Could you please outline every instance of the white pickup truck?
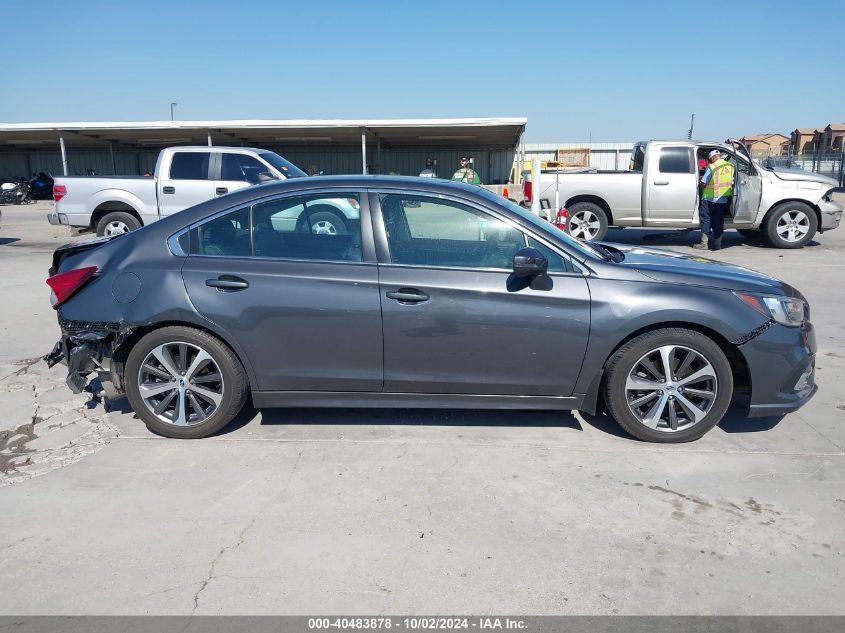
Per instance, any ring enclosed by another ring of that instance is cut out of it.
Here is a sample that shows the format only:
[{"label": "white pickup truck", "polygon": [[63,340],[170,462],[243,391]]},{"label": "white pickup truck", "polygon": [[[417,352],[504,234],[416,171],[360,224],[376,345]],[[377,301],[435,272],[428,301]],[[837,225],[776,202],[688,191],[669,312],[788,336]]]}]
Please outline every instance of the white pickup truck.
[{"label": "white pickup truck", "polygon": [[[208,146],[164,148],[160,153],[153,176],[73,177],[56,177],[54,187],[55,210],[47,216],[49,223],[93,230],[100,236],[124,233],[212,198],[249,186],[276,180],[307,176],[301,170],[277,154],[257,148]],[[346,233],[347,220],[358,220],[358,208],[344,199],[326,201],[321,213],[313,214],[313,233]]]},{"label": "white pickup truck", "polygon": [[530,186],[555,209],[566,208],[565,218],[560,221],[572,235],[584,239],[603,239],[609,226],[638,227],[693,228],[698,226],[699,180],[708,151],[719,148],[723,158],[734,165],[736,172],[730,217],[726,217],[725,228],[734,228],[747,235],[764,237],[771,245],[780,248],[798,248],[809,242],[816,233],[837,228],[843,212],[843,206],[832,200],[832,192],[839,184],[831,178],[799,170],[769,169],[752,160],[746,147],[737,141],[728,139],[724,144],[685,140],[640,142],[634,145],[630,171],[542,171],[537,188]]}]

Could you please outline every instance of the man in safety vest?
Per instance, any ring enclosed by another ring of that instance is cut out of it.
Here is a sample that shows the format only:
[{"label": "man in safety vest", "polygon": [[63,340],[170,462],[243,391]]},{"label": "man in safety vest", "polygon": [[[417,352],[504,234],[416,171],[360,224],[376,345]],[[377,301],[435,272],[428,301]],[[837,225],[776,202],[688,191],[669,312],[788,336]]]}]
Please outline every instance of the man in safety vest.
[{"label": "man in safety vest", "polygon": [[476,170],[469,166],[469,159],[465,156],[460,158],[460,166],[454,173],[451,179],[453,181],[462,182],[479,185],[481,184],[480,178]]},{"label": "man in safety vest", "polygon": [[724,218],[729,211],[731,198],[733,194],[734,176],[734,167],[726,161],[722,160],[720,150],[714,149],[707,155],[710,163],[701,178],[702,191],[699,209],[699,215],[701,235],[700,242],[694,245],[695,249],[708,249],[708,238],[712,236],[712,250],[719,250],[724,229]]}]

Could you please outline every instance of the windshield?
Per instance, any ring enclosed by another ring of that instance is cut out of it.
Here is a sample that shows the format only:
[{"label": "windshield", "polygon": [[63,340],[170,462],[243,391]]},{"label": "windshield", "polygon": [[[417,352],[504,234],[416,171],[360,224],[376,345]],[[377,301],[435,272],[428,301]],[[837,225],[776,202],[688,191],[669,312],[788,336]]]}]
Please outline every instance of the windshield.
[{"label": "windshield", "polygon": [[583,255],[597,259],[605,259],[603,254],[588,244],[580,241],[548,222],[536,216],[529,211],[510,201],[485,189],[480,189],[479,195],[498,205],[503,206],[540,231],[553,238],[561,241],[576,251]]},{"label": "windshield", "polygon": [[263,160],[267,162],[287,178],[306,177],[306,174],[300,169],[277,154],[270,152],[258,153]]}]

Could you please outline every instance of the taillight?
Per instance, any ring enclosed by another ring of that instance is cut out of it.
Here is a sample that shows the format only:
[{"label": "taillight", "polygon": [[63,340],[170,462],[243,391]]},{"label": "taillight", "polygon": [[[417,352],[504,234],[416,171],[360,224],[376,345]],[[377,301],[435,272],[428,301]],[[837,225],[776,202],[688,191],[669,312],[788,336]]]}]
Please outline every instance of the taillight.
[{"label": "taillight", "polygon": [[55,202],[60,201],[67,193],[67,189],[66,185],[54,184],[53,189],[53,197]]},{"label": "taillight", "polygon": [[52,276],[45,281],[53,292],[54,297],[53,306],[55,308],[62,304],[85,285],[98,271],[98,266],[91,266],[60,273]]},{"label": "taillight", "polygon": [[523,194],[525,201],[531,201],[532,197],[532,183],[526,179],[523,182]]},{"label": "taillight", "polygon": [[359,209],[359,203],[357,199],[358,198],[351,197],[346,199],[348,200],[347,201],[353,209]]}]

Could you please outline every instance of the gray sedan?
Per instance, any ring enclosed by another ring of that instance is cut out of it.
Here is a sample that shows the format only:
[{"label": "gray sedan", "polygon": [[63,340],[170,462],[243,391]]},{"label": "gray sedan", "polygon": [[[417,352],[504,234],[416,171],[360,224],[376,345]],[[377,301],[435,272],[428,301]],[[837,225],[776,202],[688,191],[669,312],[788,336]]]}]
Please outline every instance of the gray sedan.
[{"label": "gray sedan", "polygon": [[[815,339],[806,301],[797,290],[768,276],[696,256],[604,243],[581,243],[517,206],[478,187],[428,179],[352,176],[302,179],[264,185],[219,197],[127,234],[64,246],[55,251],[49,283],[63,336],[46,361],[67,364],[69,388],[80,392],[94,375],[111,398],[124,396],[151,431],[175,438],[200,438],[219,431],[237,415],[250,393],[255,407],[410,407],[572,409],[593,413],[602,405],[629,434],[646,441],[681,442],[697,439],[720,421],[732,400],[754,417],[795,411],[814,394]],[[358,210],[358,218],[335,231],[314,230],[329,201],[342,199]]]}]

